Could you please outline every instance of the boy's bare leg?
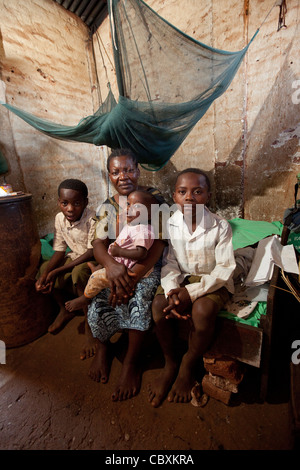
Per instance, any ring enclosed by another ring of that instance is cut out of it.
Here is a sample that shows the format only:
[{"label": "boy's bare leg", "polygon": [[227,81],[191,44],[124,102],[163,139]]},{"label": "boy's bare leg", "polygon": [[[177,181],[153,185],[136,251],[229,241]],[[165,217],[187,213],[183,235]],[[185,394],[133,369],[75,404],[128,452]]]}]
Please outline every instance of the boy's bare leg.
[{"label": "boy's bare leg", "polygon": [[122,401],[136,396],[139,392],[141,384],[141,370],[140,355],[144,338],[146,332],[135,330],[129,330],[128,349],[123,362],[121,373],[118,383],[112,395],[112,401]]},{"label": "boy's bare leg", "polygon": [[158,407],[163,401],[167,395],[176,377],[178,369],[178,358],[176,352],[175,342],[176,336],[175,324],[176,320],[172,319],[166,319],[163,313],[163,309],[169,304],[163,295],[157,295],[152,304],[152,309],[155,326],[156,335],[162,349],[165,361],[164,367],[156,379],[152,383],[148,385],[148,389],[149,401],[154,407]]},{"label": "boy's bare leg", "polygon": [[199,360],[203,355],[209,346],[212,340],[214,332],[216,316],[218,312],[218,306],[213,300],[203,297],[195,301],[193,305],[192,314],[193,325],[191,328],[189,339],[188,350],[184,355],[182,359],[177,378],[168,396],[168,401],[184,403],[191,401],[191,390],[195,381],[195,368]]},{"label": "boy's bare leg", "polygon": [[95,354],[89,371],[89,375],[92,380],[103,383],[107,383],[109,376],[110,368],[109,347],[109,343],[103,343],[96,339],[95,342]]},{"label": "boy's bare leg", "polygon": [[73,312],[69,312],[65,307],[65,302],[66,300],[64,295],[63,292],[57,289],[53,289],[53,295],[58,304],[60,309],[58,314],[53,323],[49,326],[48,331],[48,332],[53,334],[58,333],[73,317],[74,319],[74,314]]}]

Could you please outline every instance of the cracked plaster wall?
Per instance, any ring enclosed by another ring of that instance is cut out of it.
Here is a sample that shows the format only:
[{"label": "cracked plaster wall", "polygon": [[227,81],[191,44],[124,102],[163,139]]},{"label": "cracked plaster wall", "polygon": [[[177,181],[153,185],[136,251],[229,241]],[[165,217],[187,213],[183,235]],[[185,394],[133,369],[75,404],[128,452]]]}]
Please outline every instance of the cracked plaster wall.
[{"label": "cracked plaster wall", "polygon": [[[279,8],[274,7],[251,46],[243,63],[228,90],[210,108],[166,166],[158,172],[142,171],[142,183],[161,187],[167,199],[171,200],[173,180],[176,172],[188,166],[198,166],[209,172],[214,190],[212,207],[227,218],[241,216],[255,220],[281,220],[284,209],[293,203],[293,188],[299,168],[300,74],[298,56],[300,7],[297,0],[287,0],[286,27],[277,32]],[[94,37],[95,64],[87,29],[81,21],[51,0],[27,0],[20,9],[18,0],[0,0],[0,78],[5,86],[5,99],[12,104],[55,122],[74,125],[83,117],[92,113],[106,97],[108,79],[116,96],[117,90],[112,55],[111,42],[107,19],[99,28],[105,67]],[[84,144],[65,142],[43,136],[4,109],[0,109],[0,148],[8,158],[11,170],[8,179],[16,189],[32,192],[40,235],[53,230],[53,216],[56,211],[56,189],[59,182],[66,177],[79,177],[87,183],[90,191],[90,204],[95,208],[110,192],[105,171],[105,159],[108,149]],[[219,1],[181,0],[148,0],[148,4],[162,16],[192,37],[214,47],[231,51],[243,48],[260,25],[274,4],[272,0]]]}]

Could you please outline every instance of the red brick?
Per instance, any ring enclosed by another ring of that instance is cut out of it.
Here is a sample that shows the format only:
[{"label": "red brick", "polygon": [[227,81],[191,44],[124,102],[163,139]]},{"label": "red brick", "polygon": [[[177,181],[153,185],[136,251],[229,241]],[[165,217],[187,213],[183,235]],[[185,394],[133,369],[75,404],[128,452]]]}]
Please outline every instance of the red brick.
[{"label": "red brick", "polygon": [[219,388],[223,389],[221,390],[229,391],[233,393],[238,393],[238,384],[232,383],[229,379],[219,376],[214,375],[209,372],[207,380],[212,384]]},{"label": "red brick", "polygon": [[204,393],[213,398],[217,400],[222,402],[227,405],[229,404],[231,398],[232,392],[224,390],[216,386],[209,381],[208,376],[209,375],[205,375],[202,380],[202,385],[203,393]]},{"label": "red brick", "polygon": [[220,376],[230,380],[233,384],[238,384],[242,381],[244,374],[243,369],[241,365],[238,361],[232,359],[224,356],[216,358],[209,356],[204,356],[203,361],[204,359],[204,366],[207,371],[214,375]]}]

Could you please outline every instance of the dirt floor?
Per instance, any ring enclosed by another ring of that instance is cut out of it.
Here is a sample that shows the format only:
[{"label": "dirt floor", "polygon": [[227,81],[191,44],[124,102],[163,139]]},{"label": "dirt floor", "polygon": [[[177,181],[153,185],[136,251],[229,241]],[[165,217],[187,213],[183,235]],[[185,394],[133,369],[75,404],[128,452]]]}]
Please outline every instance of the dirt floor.
[{"label": "dirt floor", "polygon": [[258,400],[258,378],[257,369],[249,368],[237,394],[230,406],[210,398],[205,407],[196,407],[191,404],[177,404],[165,402],[155,410],[147,401],[147,384],[162,365],[160,352],[151,338],[146,354],[146,363],[141,390],[138,396],[123,402],[112,402],[111,396],[115,382],[121,369],[122,335],[115,344],[117,355],[113,362],[109,384],[94,383],[87,375],[91,359],[80,361],[79,354],[83,339],[82,329],[83,317],[76,317],[57,335],[46,334],[26,346],[6,350],[6,364],[0,365],[0,450],[79,450],[122,451],[151,450],[164,451],[221,450],[291,450],[295,445],[291,429],[291,416],[289,398],[288,378],[281,374],[274,379],[270,398],[262,404]]}]

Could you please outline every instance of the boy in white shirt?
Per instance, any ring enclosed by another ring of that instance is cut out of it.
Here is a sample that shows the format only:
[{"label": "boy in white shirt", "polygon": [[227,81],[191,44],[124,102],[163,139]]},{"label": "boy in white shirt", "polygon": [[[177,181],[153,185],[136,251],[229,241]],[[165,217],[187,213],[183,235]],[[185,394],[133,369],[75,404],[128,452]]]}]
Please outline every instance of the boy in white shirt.
[{"label": "boy in white shirt", "polygon": [[[235,266],[232,242],[232,233],[229,223],[225,220],[209,211],[206,206],[210,197],[210,182],[208,177],[202,170],[192,168],[182,171],[177,177],[173,199],[179,209],[168,220],[168,232],[169,244],[168,251],[164,259],[161,274],[161,284],[152,303],[152,311],[157,337],[164,355],[165,365],[160,375],[149,387],[149,401],[155,407],[159,406],[170,390],[168,402],[187,402],[191,400],[191,392],[195,379],[195,367],[203,354],[208,348],[213,338],[216,316],[228,299],[229,292],[233,293],[233,285],[232,276]],[[176,327],[181,327],[176,320],[187,320],[191,322],[191,326],[187,351],[181,359],[177,356]]]}]

